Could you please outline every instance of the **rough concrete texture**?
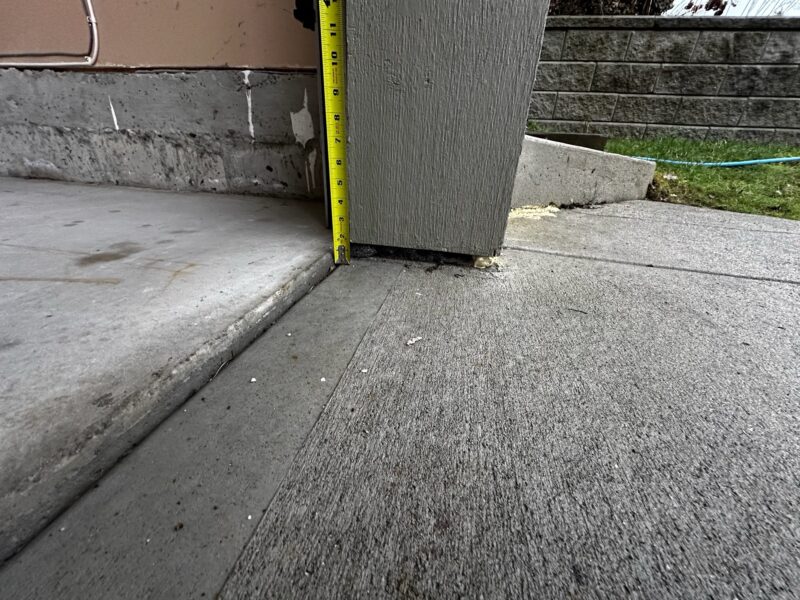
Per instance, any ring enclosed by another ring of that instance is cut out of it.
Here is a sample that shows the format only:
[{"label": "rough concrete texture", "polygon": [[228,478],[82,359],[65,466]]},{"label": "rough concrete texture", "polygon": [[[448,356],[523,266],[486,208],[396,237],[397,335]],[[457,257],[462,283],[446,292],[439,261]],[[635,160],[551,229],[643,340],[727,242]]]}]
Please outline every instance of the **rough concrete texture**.
[{"label": "rough concrete texture", "polygon": [[[609,131],[611,135],[656,137],[666,135],[704,139],[747,139],[755,141],[796,144],[800,136],[800,19],[728,18],[649,18],[624,16],[620,17],[549,17],[543,43],[542,61],[537,76],[536,89],[541,91],[533,96],[529,115],[542,129],[574,132]],[[672,126],[667,131],[658,125]]]},{"label": "rough concrete texture", "polygon": [[416,0],[400,3],[389,0],[347,0],[347,31],[348,187],[350,195],[351,241],[358,243],[483,255],[497,254],[502,243],[521,144],[518,133],[523,131],[542,38],[547,1],[482,0],[470,2]]},{"label": "rough concrete texture", "polygon": [[4,217],[0,227],[0,310],[4,324],[0,341],[0,557],[5,558],[56,515],[134,443],[176,407],[328,272],[331,262],[328,237],[319,203],[203,194],[177,194],[120,188],[0,179],[0,206]]},{"label": "rough concrete texture", "polygon": [[209,191],[307,197],[322,196],[321,162],[319,158],[317,85],[314,73],[278,73],[259,71],[214,70],[187,72],[65,72],[0,69],[0,148],[0,175],[142,186],[162,189]]},{"label": "rough concrete texture", "polygon": [[[776,262],[797,261],[800,224],[641,202],[628,205],[622,219],[620,205],[563,212],[528,223],[526,242],[542,249],[505,250],[499,271],[413,265],[404,270],[379,312],[221,594],[222,598],[530,597],[791,598],[800,582],[798,512],[800,508],[800,376],[798,372],[800,289],[797,262],[777,282],[761,260],[771,253]],[[660,265],[634,264],[636,254],[664,256]],[[686,272],[684,256],[691,252],[698,272]],[[722,254],[733,277],[717,272]],[[561,249],[567,245],[586,256],[565,256]],[[598,227],[573,228],[586,220]],[[588,251],[607,247],[607,256]]]},{"label": "rough concrete texture", "polygon": [[530,205],[583,206],[628,200],[643,200],[655,173],[655,163],[614,154],[537,138],[525,136],[518,166],[512,198],[512,208]]},{"label": "rough concrete texture", "polygon": [[145,598],[194,599],[215,597],[331,394],[361,340],[402,269],[402,264],[366,261],[338,269],[298,303],[272,327],[153,432],[92,489],[0,570],[0,596],[18,600],[64,598],[134,600]]}]

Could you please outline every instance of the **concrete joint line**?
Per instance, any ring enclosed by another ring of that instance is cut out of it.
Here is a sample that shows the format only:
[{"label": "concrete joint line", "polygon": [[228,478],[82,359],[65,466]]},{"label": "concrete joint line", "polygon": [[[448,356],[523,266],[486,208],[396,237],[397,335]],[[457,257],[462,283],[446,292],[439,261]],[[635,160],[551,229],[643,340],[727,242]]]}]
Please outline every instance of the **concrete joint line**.
[{"label": "concrete joint line", "polygon": [[[355,355],[369,334],[373,332],[377,320],[396,285],[397,281],[404,270],[399,270],[392,284],[387,287],[386,294],[382,300],[369,326],[365,328],[357,344],[354,345],[347,362],[347,367],[340,372],[336,382],[332,387],[323,407],[305,438],[310,439],[319,425],[321,419],[329,409],[330,403],[336,392]],[[221,597],[222,592],[237,566],[256,535],[261,523],[258,524],[252,531],[247,541],[243,546],[236,559],[231,565],[221,587],[213,597]],[[279,496],[287,475],[291,472],[297,460],[297,455],[295,455],[290,466],[286,471],[277,489],[271,498],[261,518],[263,520],[270,513],[274,503]],[[334,269],[349,268],[346,266],[335,266]]]},{"label": "concrete joint line", "polygon": [[[729,227],[717,225],[711,225],[703,223],[691,223],[690,226],[733,231],[740,231],[754,233],[788,235],[795,236],[800,235],[799,232],[764,229],[754,229],[734,227]],[[643,221],[649,223],[659,222],[674,225],[688,225],[679,221],[674,221],[662,219],[644,219],[640,217],[636,217],[621,215],[589,214],[583,213],[580,217],[587,218],[624,219],[629,220]],[[565,209],[574,208],[581,208],[579,207],[565,207]]]},{"label": "concrete joint line", "polygon": [[504,249],[539,254],[590,261],[638,267],[653,268],[663,270],[675,271],[719,277],[726,277],[745,280],[795,285],[800,286],[800,280],[790,280],[767,277],[753,276],[690,268],[639,262],[567,253],[514,245],[504,245]]}]

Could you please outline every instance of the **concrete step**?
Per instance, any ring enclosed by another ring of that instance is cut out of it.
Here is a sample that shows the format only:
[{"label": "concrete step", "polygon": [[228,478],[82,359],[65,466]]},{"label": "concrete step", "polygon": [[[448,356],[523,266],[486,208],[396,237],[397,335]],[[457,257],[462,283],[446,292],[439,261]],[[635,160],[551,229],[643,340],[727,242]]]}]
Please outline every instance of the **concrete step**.
[{"label": "concrete step", "polygon": [[640,200],[644,198],[655,171],[655,163],[610,153],[537,138],[525,135],[516,177],[512,200],[512,208],[534,205],[554,205],[560,207],[584,206],[631,200]]},{"label": "concrete step", "polygon": [[8,557],[56,516],[130,448],[330,271],[329,234],[323,225],[323,210],[318,202],[204,194],[188,194],[15,179],[0,179],[0,313],[3,325],[0,340],[0,559]]}]

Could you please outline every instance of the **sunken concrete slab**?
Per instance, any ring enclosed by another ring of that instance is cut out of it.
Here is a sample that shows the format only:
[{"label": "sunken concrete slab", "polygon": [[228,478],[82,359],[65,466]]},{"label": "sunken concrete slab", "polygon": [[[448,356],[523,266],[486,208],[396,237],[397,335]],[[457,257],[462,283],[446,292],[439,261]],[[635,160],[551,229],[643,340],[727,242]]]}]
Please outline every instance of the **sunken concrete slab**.
[{"label": "sunken concrete slab", "polygon": [[331,266],[328,237],[319,203],[205,194],[185,194],[0,178],[0,290],[0,312],[4,324],[0,338],[0,557],[6,557],[49,521],[124,453],[326,274]]},{"label": "sunken concrete slab", "polygon": [[[683,271],[677,261],[656,266],[629,263],[631,236],[601,226],[602,216],[620,205],[570,211],[531,221],[524,248],[503,250],[500,269],[485,271],[446,266],[411,265],[401,273],[222,592],[221,598],[560,597],[790,597],[799,578],[797,508],[800,503],[800,374],[797,369],[800,299],[797,270],[781,281],[763,280],[773,272],[748,257],[747,244],[777,244],[766,218],[754,228],[750,217],[675,207],[671,227],[647,227],[647,216],[666,221],[658,203],[635,203],[639,221],[618,221],[617,228],[641,229],[642,256],[673,247],[696,252],[696,272]],[[576,212],[594,214],[594,226],[572,232],[572,247],[598,247],[611,237],[615,249],[593,260],[561,254],[558,234],[567,234]],[[726,253],[735,277],[716,272],[716,257]],[[695,236],[717,230],[704,248],[693,248]],[[800,223],[789,223],[784,229],[800,234]]]},{"label": "sunken concrete slab", "polygon": [[629,200],[640,200],[644,198],[655,171],[655,163],[614,154],[542,139],[526,135],[519,161],[512,199],[512,208],[533,205],[553,205],[561,207],[582,206]]}]

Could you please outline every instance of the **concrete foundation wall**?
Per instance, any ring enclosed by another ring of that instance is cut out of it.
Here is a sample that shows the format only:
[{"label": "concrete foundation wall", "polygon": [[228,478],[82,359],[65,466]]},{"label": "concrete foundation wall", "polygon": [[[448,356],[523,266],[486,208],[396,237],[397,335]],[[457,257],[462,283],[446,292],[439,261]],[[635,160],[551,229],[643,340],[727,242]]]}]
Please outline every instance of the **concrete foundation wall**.
[{"label": "concrete foundation wall", "polygon": [[321,197],[322,189],[316,76],[312,73],[285,73],[258,71],[206,70],[187,72],[63,72],[4,69],[0,71],[0,176],[41,177],[71,181],[109,183],[166,189],[266,194],[276,196]]},{"label": "concrete foundation wall", "polygon": [[673,136],[700,139],[739,139],[800,145],[800,19],[759,18],[551,17],[548,21],[529,116],[540,130],[567,132],[587,132],[619,137],[652,137]]}]

